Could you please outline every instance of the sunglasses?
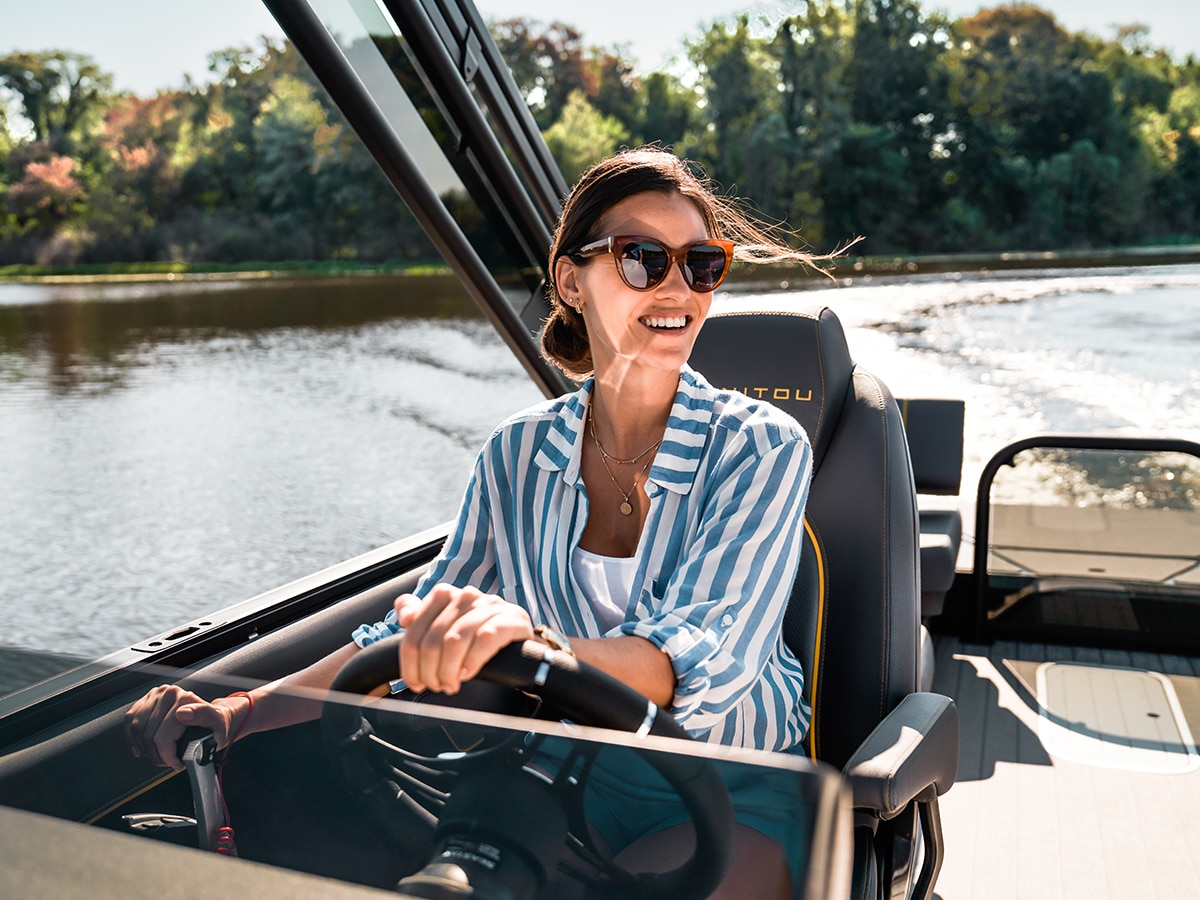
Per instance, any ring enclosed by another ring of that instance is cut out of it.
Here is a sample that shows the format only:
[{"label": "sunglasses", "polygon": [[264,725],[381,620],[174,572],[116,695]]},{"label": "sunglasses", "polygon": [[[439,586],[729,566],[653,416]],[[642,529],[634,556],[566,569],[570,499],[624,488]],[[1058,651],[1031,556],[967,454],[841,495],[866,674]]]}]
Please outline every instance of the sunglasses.
[{"label": "sunglasses", "polygon": [[633,236],[611,236],[585,245],[567,255],[575,261],[611,253],[616,263],[618,273],[625,284],[636,291],[650,291],[665,279],[672,263],[678,263],[686,281],[692,290],[703,293],[711,292],[724,280],[732,263],[735,246],[733,241],[713,239],[696,242],[677,249],[666,247],[651,239]]}]

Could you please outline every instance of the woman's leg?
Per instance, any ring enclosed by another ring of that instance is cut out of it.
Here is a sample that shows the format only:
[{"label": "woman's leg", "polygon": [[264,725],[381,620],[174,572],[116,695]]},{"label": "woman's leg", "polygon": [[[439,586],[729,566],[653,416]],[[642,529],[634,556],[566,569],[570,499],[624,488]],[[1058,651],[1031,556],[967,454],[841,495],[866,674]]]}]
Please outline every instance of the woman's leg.
[{"label": "woman's leg", "polygon": [[[779,898],[785,900],[791,897],[790,877],[783,848],[778,842],[739,822],[735,827],[733,862],[723,882],[711,896],[716,899],[744,900],[748,898]],[[639,839],[617,855],[616,862],[632,872],[659,872],[674,869],[691,856],[694,846],[694,831],[691,823],[674,826]]]}]

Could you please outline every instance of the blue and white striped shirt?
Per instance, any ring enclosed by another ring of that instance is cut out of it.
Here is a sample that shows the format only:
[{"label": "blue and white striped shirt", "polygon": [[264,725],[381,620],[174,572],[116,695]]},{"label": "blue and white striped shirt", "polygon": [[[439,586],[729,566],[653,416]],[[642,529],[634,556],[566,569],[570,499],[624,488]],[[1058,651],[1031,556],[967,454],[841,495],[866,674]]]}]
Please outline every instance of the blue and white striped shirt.
[{"label": "blue and white striped shirt", "polygon": [[[438,582],[474,586],[523,606],[536,624],[546,624],[572,637],[637,635],[650,641],[669,655],[677,680],[671,713],[696,738],[718,743],[780,751],[801,743],[812,714],[802,698],[804,672],[780,636],[783,615],[799,563],[803,516],[811,471],[811,448],[802,427],[779,409],[737,393],[716,390],[696,371],[684,366],[662,444],[649,471],[645,489],[651,503],[637,550],[637,574],[623,623],[604,634],[572,573],[571,558],[587,523],[588,501],[580,470],[585,416],[593,382],[589,380],[576,392],[518,413],[500,425],[480,452],[452,534],[415,591],[420,596]],[[361,647],[398,631],[394,610],[382,622],[357,628],[353,638]]]}]

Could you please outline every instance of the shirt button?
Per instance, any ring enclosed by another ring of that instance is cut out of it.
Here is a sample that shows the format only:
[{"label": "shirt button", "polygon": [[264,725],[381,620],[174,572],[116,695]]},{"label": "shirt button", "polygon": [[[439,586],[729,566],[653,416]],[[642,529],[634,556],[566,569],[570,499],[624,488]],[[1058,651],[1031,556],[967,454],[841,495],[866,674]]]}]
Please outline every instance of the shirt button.
[{"label": "shirt button", "polygon": [[727,613],[721,618],[720,623],[722,626],[728,628],[734,624],[735,618],[732,614]]}]

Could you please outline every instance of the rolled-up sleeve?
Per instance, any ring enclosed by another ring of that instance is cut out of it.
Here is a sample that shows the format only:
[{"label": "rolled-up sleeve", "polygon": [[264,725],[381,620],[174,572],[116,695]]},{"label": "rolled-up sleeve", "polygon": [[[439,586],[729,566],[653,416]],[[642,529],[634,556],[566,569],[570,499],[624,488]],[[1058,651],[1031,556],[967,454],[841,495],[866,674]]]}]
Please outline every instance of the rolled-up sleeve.
[{"label": "rolled-up sleeve", "polygon": [[[778,647],[784,614],[798,567],[811,465],[811,448],[802,433],[786,434],[766,448],[752,439],[722,460],[702,496],[697,528],[659,598],[644,594],[638,620],[624,623],[621,633],[645,637],[669,655],[677,680],[672,713],[693,734],[706,732],[726,722],[729,712],[744,701],[761,678]],[[774,693],[781,704],[800,702],[804,677],[795,658],[789,660],[794,669]],[[766,718],[776,718],[783,709],[762,711]]]}]

